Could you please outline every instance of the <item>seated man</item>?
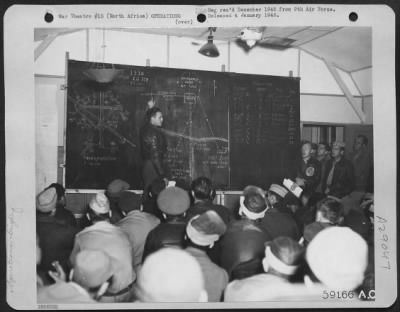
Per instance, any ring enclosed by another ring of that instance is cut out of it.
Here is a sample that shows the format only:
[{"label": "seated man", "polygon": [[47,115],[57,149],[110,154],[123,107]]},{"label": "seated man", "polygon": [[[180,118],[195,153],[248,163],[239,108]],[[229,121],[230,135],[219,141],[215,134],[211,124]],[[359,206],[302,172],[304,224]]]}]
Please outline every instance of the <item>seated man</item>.
[{"label": "seated man", "polygon": [[113,274],[112,261],[109,256],[103,252],[98,250],[92,250],[88,249],[82,251],[77,254],[74,267],[71,271],[71,280],[67,283],[67,277],[59,263],[53,263],[57,272],[49,272],[56,283],[48,286],[38,288],[38,303],[53,303],[57,304],[64,303],[96,303],[106,291],[109,286]]},{"label": "seated man", "polygon": [[221,301],[222,294],[228,282],[228,275],[226,271],[211,261],[207,254],[207,250],[211,248],[214,244],[226,231],[226,226],[224,222],[215,211],[210,210],[193,217],[188,223],[186,230],[186,236],[187,244],[186,251],[196,258],[201,267],[203,273],[205,284],[205,288],[208,294],[208,302],[217,302]]},{"label": "seated man", "polygon": [[263,260],[263,268],[265,273],[258,274],[241,280],[235,280],[228,285],[225,291],[224,297],[224,301],[230,302],[235,301],[266,301],[278,296],[287,294],[285,290],[288,286],[290,277],[295,274],[303,258],[304,250],[302,246],[291,238],[281,236],[268,243],[265,249],[265,256]]},{"label": "seated man", "polygon": [[154,179],[150,185],[144,191],[143,196],[142,194],[143,207],[143,211],[151,214],[155,216],[160,220],[163,220],[162,212],[160,210],[158,206],[157,201],[158,196],[161,192],[161,191],[165,189],[167,185],[165,179],[161,177],[157,177],[159,178]]},{"label": "seated man", "polygon": [[354,231],[347,227],[329,227],[319,232],[307,247],[306,255],[306,259],[311,270],[317,279],[326,287],[330,289],[344,291],[350,291],[354,290],[361,285],[364,279],[364,273],[367,267],[368,261],[368,246],[364,239]]},{"label": "seated man", "polygon": [[116,224],[127,236],[131,244],[133,255],[133,263],[135,270],[138,268],[142,261],[144,246],[149,232],[157,226],[161,222],[158,218],[151,214],[143,211],[143,208],[141,196],[132,192],[126,191],[121,194],[119,200],[118,205],[124,217]]},{"label": "seated man", "polygon": [[259,227],[260,221],[264,216],[267,210],[267,205],[264,191],[258,187],[252,186],[248,186],[243,190],[244,199],[240,204],[239,212],[241,219],[233,222],[229,225],[227,231],[220,241],[221,248],[220,259],[220,264],[228,273],[231,278],[236,267],[242,263],[253,260],[260,265],[254,265],[255,270],[246,272],[249,274],[256,274],[261,269],[261,263],[264,252],[264,243],[271,238]]},{"label": "seated man", "polygon": [[108,200],[104,193],[97,193],[89,203],[88,218],[93,224],[80,232],[76,235],[73,249],[70,258],[70,262],[75,266],[77,255],[80,251],[88,249],[93,249],[102,251],[108,255],[112,260],[113,272],[113,277],[112,282],[106,293],[101,298],[101,302],[126,302],[131,300],[133,283],[136,279],[136,275],[132,265],[133,261],[131,245],[125,233],[116,226],[110,223],[111,212]]},{"label": "seated man", "polygon": [[184,238],[187,221],[186,212],[190,205],[190,199],[188,193],[182,189],[177,187],[170,187],[163,190],[159,195],[157,199],[157,203],[159,208],[163,214],[164,222],[155,227],[148,235],[146,241],[143,254],[142,263],[148,255],[164,247],[171,247],[184,248]]},{"label": "seated man", "polygon": [[324,199],[317,203],[317,210],[315,220],[316,221],[305,226],[304,233],[304,242],[306,246],[317,234],[317,233],[326,228],[332,226],[340,225],[343,221],[344,217],[344,211],[342,203],[336,198],[327,196],[329,197]]},{"label": "seated man", "polygon": [[78,231],[77,227],[73,226],[67,220],[56,218],[57,193],[55,187],[50,188],[46,189],[37,195],[36,208],[36,229],[39,241],[41,252],[41,262],[38,266],[38,271],[40,274],[44,284],[50,284],[51,280],[47,274],[47,272],[53,268],[52,263],[58,260],[64,271],[68,273],[70,269],[70,265],[68,261],[71,252],[73,248],[75,236]]},{"label": "seated man", "polygon": [[115,179],[109,183],[105,192],[110,204],[110,208],[112,212],[112,216],[110,221],[113,225],[114,224],[120,220],[123,216],[121,213],[120,209],[118,207],[118,201],[122,192],[129,190],[130,186],[127,182],[120,179]]},{"label": "seated man", "polygon": [[266,212],[264,217],[260,223],[260,227],[263,231],[269,235],[271,239],[281,236],[286,236],[290,237],[295,240],[298,240],[300,237],[300,231],[298,227],[294,218],[293,212],[286,206],[284,199],[288,195],[288,190],[284,187],[280,185],[272,183],[267,193],[268,194],[267,198],[269,203],[271,206]]},{"label": "seated man", "polygon": [[57,195],[57,200],[55,217],[58,219],[66,221],[68,223],[73,226],[77,226],[77,223],[75,218],[72,212],[66,209],[65,189],[61,184],[57,183],[53,183],[46,188],[46,189],[55,188]]},{"label": "seated man", "polygon": [[139,273],[135,289],[136,298],[140,302],[207,302],[207,293],[204,287],[204,281],[200,265],[190,254],[183,250],[172,248],[164,248],[153,253],[147,257]]},{"label": "seated man", "polygon": [[213,210],[218,213],[220,217],[224,220],[225,224],[229,224],[229,223],[233,218],[231,211],[227,208],[221,205],[213,204],[214,199],[216,194],[215,189],[213,188],[211,180],[205,177],[199,177],[192,182],[191,189],[191,193],[194,202],[192,206],[188,209],[187,214],[189,219],[194,216],[202,213],[208,210]]}]

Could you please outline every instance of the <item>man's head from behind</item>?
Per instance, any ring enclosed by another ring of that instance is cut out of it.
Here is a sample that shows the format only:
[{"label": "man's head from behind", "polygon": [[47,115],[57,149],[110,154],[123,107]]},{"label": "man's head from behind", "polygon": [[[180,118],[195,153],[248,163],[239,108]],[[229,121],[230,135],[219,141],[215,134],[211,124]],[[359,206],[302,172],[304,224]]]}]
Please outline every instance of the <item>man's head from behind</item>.
[{"label": "man's head from behind", "polygon": [[214,190],[212,185],[211,180],[206,177],[199,177],[194,180],[193,181],[191,187],[192,192],[191,193],[195,200],[199,201],[210,200],[210,201],[214,200],[215,194],[215,190]]},{"label": "man's head from behind", "polygon": [[168,187],[162,191],[159,195],[157,199],[157,204],[164,216],[165,219],[168,216],[177,216],[184,215],[188,209],[190,205],[190,201],[189,194],[184,190],[178,187]]},{"label": "man's head from behind", "polygon": [[335,225],[339,225],[342,223],[344,216],[344,208],[342,202],[337,198],[331,197],[327,197],[317,203],[316,221],[319,222],[329,223]]},{"label": "man's head from behind", "polygon": [[54,214],[56,209],[57,199],[57,193],[55,188],[51,187],[44,190],[37,195],[36,200],[36,207],[38,211],[43,213]]},{"label": "man's head from behind", "polygon": [[204,280],[200,266],[195,258],[185,251],[175,248],[163,248],[147,257],[138,275],[136,291],[136,294],[140,302],[207,302],[207,294],[204,288]]},{"label": "man's head from behind", "polygon": [[345,290],[347,291],[356,289],[362,282],[364,278],[364,273],[367,267],[368,261],[368,246],[364,239],[354,231],[347,227],[338,227],[329,227],[319,232],[310,243],[307,248],[306,257],[308,264],[313,273],[324,285],[333,290]]},{"label": "man's head from behind", "polygon": [[107,197],[103,192],[99,192],[92,198],[89,204],[89,207],[87,215],[88,219],[94,223],[95,222],[104,221],[108,221],[111,217],[111,211],[109,201]]},{"label": "man's head from behind", "polygon": [[137,210],[141,210],[142,208],[142,197],[138,194],[128,191],[124,191],[126,192],[122,192],[119,198],[118,205],[119,208],[123,214],[124,215],[126,215],[132,211]]},{"label": "man's head from behind", "polygon": [[264,271],[286,278],[296,273],[296,271],[301,263],[303,259],[304,252],[304,248],[300,244],[289,237],[281,236],[276,238],[272,241],[267,244],[265,252],[265,257],[263,260],[263,265]]},{"label": "man's head from behind", "polygon": [[102,251],[98,250],[87,249],[81,251],[77,254],[73,268],[70,273],[70,279],[87,290],[92,297],[101,297],[109,286],[113,274],[112,259]]},{"label": "man's head from behind", "polygon": [[243,191],[243,196],[241,196],[239,211],[239,215],[243,217],[251,220],[255,220],[263,218],[268,208],[267,204],[267,200],[265,196],[265,192],[260,188],[256,186],[248,185]]}]

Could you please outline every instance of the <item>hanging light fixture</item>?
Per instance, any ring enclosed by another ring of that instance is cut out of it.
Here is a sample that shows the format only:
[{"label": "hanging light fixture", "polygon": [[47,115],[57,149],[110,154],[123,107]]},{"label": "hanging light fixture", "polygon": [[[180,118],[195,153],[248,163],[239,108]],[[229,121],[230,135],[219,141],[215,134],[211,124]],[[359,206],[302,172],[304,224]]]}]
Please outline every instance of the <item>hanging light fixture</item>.
[{"label": "hanging light fixture", "polygon": [[219,52],[216,46],[213,42],[213,37],[212,32],[214,31],[215,33],[216,28],[210,27],[209,28],[210,33],[208,37],[208,42],[201,47],[198,52],[203,55],[207,56],[208,57],[217,57],[219,56]]},{"label": "hanging light fixture", "polygon": [[85,75],[99,83],[109,83],[113,81],[122,71],[123,70],[117,69],[115,68],[113,64],[106,64],[104,63],[105,59],[105,51],[106,47],[105,40],[105,29],[103,29],[102,45],[101,47],[103,50],[102,60],[103,64],[98,63],[94,63],[91,67],[84,72]]}]

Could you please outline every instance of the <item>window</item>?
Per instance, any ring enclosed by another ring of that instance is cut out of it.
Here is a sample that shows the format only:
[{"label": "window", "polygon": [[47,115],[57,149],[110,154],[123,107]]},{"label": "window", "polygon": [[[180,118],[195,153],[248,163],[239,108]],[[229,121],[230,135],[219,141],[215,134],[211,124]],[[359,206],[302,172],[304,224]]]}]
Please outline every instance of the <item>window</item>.
[{"label": "window", "polygon": [[323,125],[303,124],[301,136],[301,139],[310,141],[314,143],[325,142],[329,144],[335,141],[344,141],[344,126],[332,125]]}]

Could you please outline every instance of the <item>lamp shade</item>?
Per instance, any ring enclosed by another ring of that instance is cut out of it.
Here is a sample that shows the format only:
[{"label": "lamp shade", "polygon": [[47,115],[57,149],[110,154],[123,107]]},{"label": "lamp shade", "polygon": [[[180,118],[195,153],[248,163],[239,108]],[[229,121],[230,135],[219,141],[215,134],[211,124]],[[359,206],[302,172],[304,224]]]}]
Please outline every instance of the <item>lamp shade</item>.
[{"label": "lamp shade", "polygon": [[212,36],[208,38],[208,42],[199,49],[199,53],[208,57],[217,57],[219,56],[219,52],[215,44],[213,43]]}]

